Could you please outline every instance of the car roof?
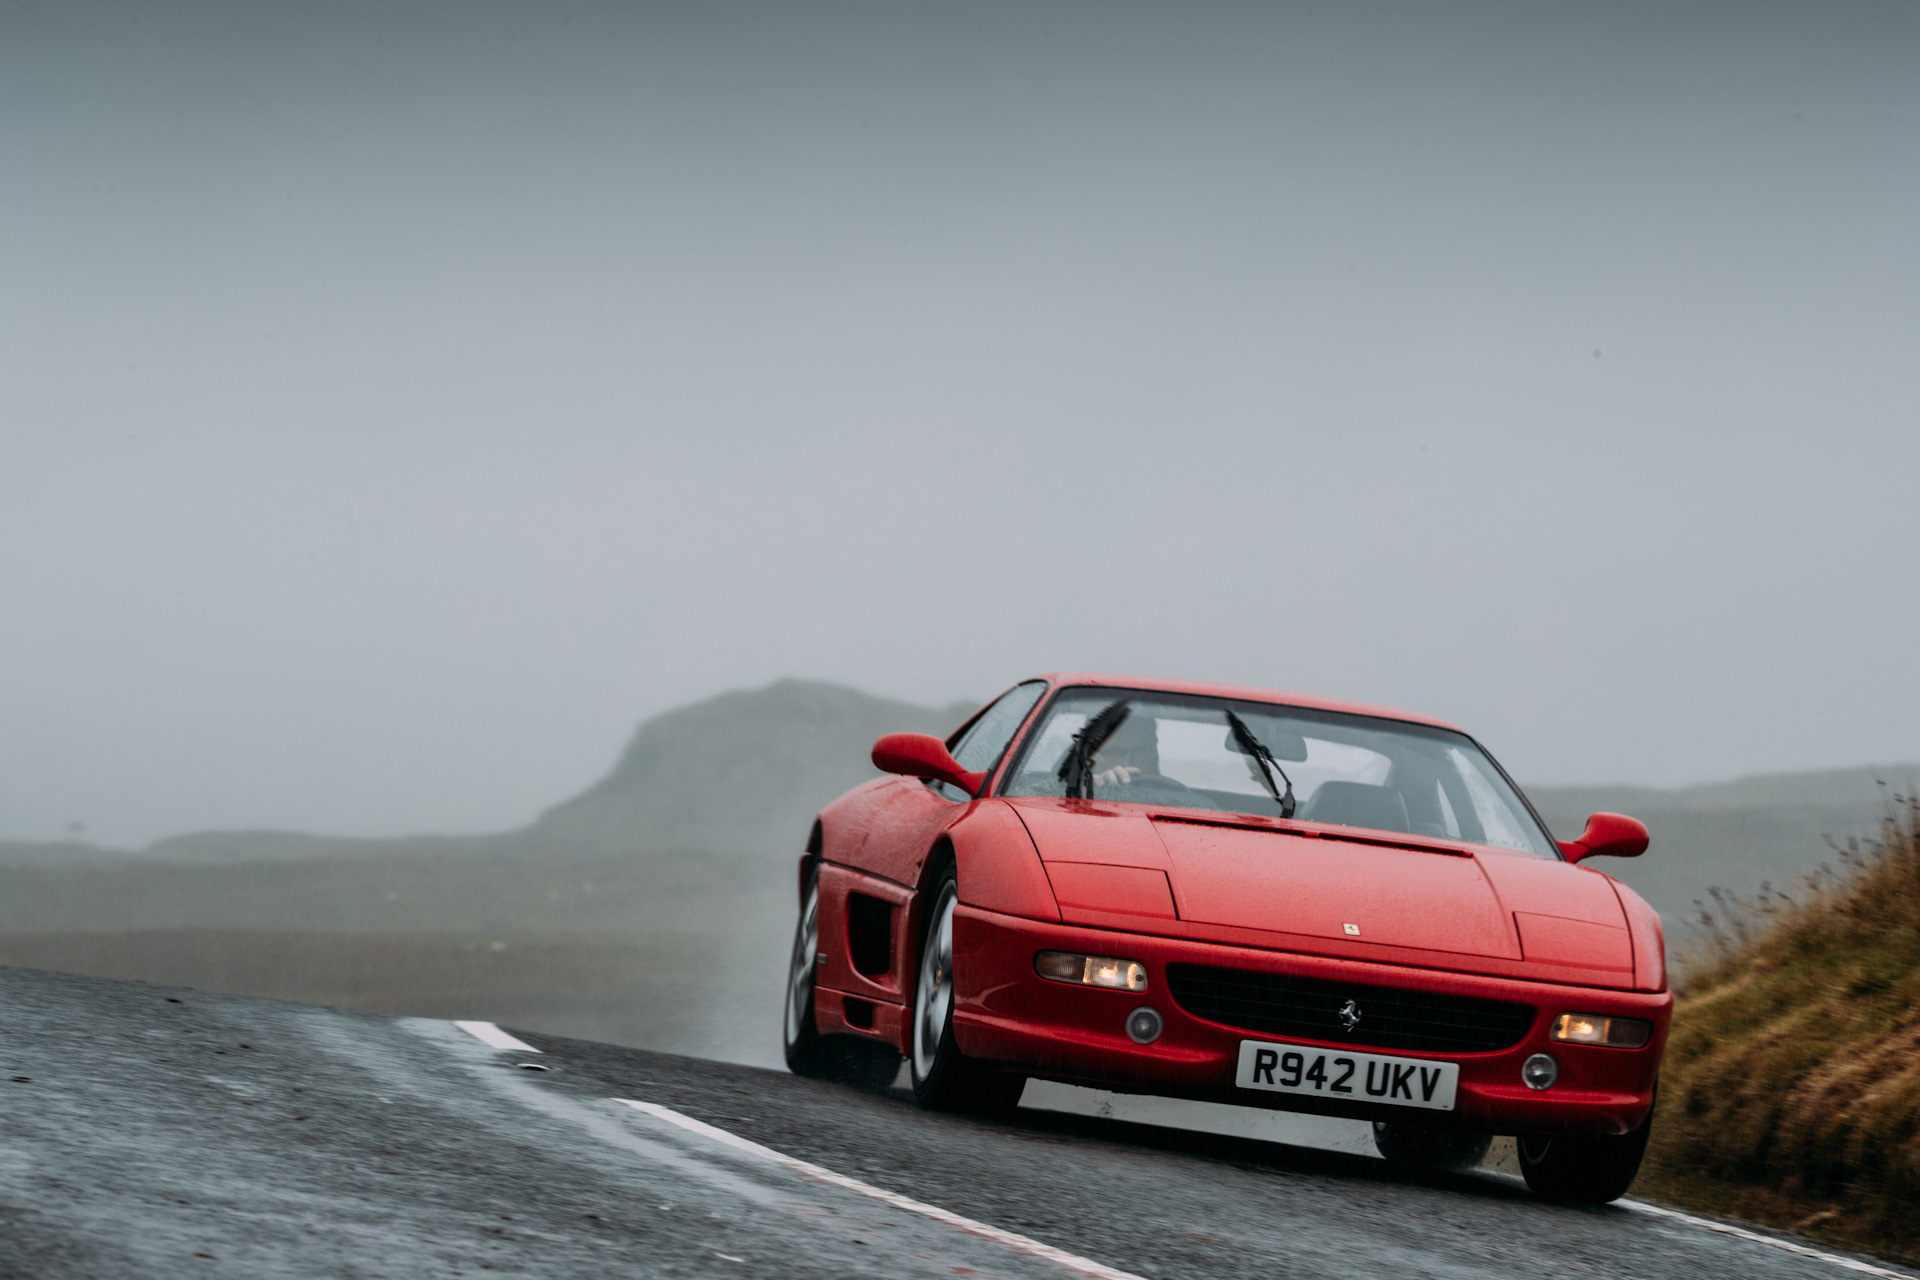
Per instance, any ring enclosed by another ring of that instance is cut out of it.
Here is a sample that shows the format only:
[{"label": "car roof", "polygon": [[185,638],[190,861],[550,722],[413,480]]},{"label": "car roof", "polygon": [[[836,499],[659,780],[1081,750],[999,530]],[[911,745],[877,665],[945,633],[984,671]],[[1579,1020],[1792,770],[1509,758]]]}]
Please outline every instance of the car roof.
[{"label": "car roof", "polygon": [[1462,732],[1457,726],[1437,718],[1384,707],[1255,687],[1157,677],[1088,672],[1051,672],[1039,676],[1055,688],[1068,685],[1128,688],[1245,700],[1398,720]]}]

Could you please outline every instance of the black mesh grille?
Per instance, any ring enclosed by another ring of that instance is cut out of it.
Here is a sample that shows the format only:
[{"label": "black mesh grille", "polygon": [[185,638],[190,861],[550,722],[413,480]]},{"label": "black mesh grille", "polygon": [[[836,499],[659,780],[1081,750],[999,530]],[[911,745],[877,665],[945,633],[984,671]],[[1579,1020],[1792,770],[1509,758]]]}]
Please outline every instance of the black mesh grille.
[{"label": "black mesh grille", "polygon": [[[1508,1048],[1522,1040],[1532,1025],[1537,1010],[1523,1004],[1241,970],[1174,964],[1167,968],[1172,997],[1185,1011],[1204,1019],[1266,1034],[1385,1048],[1449,1052],[1486,1052]],[[1340,1011],[1351,1000],[1360,1016],[1352,1031],[1346,1029]]]}]

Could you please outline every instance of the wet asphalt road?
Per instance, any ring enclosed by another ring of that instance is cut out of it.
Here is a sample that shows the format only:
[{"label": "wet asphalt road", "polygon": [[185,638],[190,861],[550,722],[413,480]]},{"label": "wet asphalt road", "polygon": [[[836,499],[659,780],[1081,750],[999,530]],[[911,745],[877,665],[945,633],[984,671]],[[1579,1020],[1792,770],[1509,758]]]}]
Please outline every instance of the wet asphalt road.
[{"label": "wet asphalt road", "polygon": [[814,1179],[621,1105],[616,1098],[652,1102],[830,1170],[1140,1276],[1645,1277],[1841,1277],[1849,1273],[1827,1263],[1616,1207],[1580,1210],[1540,1205],[1499,1175],[1405,1178],[1374,1159],[1025,1110],[1015,1123],[992,1124],[920,1112],[902,1096],[859,1094],[765,1070],[528,1035],[543,1054],[493,1050],[448,1024],[13,969],[0,969],[0,1276],[676,1276],[1064,1276],[1071,1272],[1048,1260]]}]

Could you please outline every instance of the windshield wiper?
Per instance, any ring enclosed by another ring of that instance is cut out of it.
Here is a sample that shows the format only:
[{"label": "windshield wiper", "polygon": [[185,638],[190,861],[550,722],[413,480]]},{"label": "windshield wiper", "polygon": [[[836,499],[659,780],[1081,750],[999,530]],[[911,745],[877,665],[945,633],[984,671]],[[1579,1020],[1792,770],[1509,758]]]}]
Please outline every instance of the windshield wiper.
[{"label": "windshield wiper", "polygon": [[[1296,808],[1296,801],[1290,780],[1268,748],[1257,739],[1248,727],[1230,708],[1225,713],[1232,735],[1244,754],[1252,757],[1266,788],[1279,805],[1282,818],[1292,818]],[[1273,780],[1276,771],[1285,784],[1284,796]]]},{"label": "windshield wiper", "polygon": [[1128,699],[1119,699],[1094,716],[1074,736],[1072,744],[1058,771],[1066,798],[1092,799],[1092,781],[1088,773],[1095,755],[1130,713]]}]

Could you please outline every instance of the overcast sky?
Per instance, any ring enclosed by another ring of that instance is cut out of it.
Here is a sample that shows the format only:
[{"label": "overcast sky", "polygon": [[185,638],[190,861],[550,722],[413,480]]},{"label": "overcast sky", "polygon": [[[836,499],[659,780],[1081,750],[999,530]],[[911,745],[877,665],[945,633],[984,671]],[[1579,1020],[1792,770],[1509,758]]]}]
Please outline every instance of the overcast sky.
[{"label": "overcast sky", "polygon": [[257,5],[0,5],[0,836],[137,842],[193,828],[261,825],[365,833],[519,824],[602,773],[640,718],[696,698],[793,674],[930,703],[990,694],[1032,671],[1072,666],[1214,678],[1404,706],[1456,720],[1527,781],[1672,783],[1920,756],[1920,7],[1905,5],[1089,5]]}]

